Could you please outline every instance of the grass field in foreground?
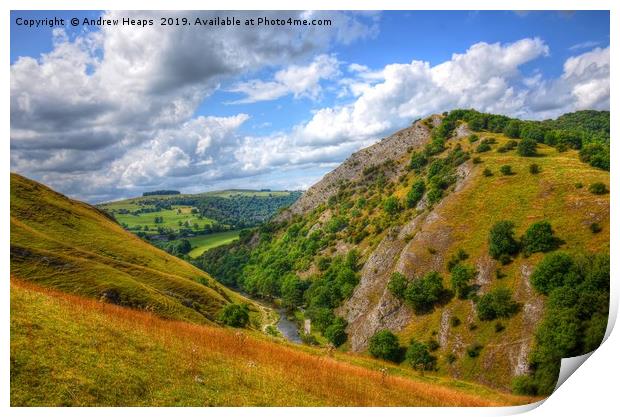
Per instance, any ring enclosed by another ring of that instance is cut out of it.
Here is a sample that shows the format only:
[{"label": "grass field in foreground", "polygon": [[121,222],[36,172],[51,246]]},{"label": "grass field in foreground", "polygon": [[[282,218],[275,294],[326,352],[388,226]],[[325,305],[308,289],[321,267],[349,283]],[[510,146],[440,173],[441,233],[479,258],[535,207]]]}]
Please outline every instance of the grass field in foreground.
[{"label": "grass field in foreground", "polygon": [[212,248],[233,242],[233,241],[238,239],[241,230],[233,230],[222,232],[186,238],[191,243],[192,249],[189,253],[189,257],[196,258],[206,251]]},{"label": "grass field in foreground", "polygon": [[[285,343],[276,343],[254,333],[160,319],[155,315],[41,288],[19,280],[11,279],[11,406],[237,406],[260,405],[287,406],[333,405],[474,406],[513,405],[534,400],[500,393],[487,388],[458,381],[440,380],[429,382],[413,373],[408,377],[390,375],[392,368],[381,362],[358,356],[337,353],[335,358],[327,357],[320,349],[307,347],[295,348]],[[380,365],[389,367],[386,376],[376,370]],[[345,362],[350,358],[364,365],[358,366]]]}]

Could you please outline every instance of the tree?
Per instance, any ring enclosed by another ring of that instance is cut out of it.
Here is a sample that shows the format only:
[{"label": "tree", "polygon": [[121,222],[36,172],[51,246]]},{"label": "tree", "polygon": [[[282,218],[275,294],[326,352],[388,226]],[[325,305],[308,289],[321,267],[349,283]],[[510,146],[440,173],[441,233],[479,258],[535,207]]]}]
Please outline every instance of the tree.
[{"label": "tree", "polygon": [[412,186],[406,197],[407,207],[411,208],[415,207],[422,198],[425,191],[425,185],[424,180],[418,179]]},{"label": "tree", "polygon": [[539,293],[547,295],[554,289],[562,286],[569,282],[575,283],[580,279],[573,269],[574,265],[572,257],[568,254],[564,252],[556,252],[548,254],[544,257],[530,277],[530,281],[532,285]]},{"label": "tree", "polygon": [[326,328],[324,334],[327,339],[331,343],[336,347],[338,347],[345,343],[347,339],[346,329],[347,323],[343,318],[339,317],[334,320],[334,322]]},{"label": "tree", "polygon": [[452,269],[451,274],[451,282],[452,288],[455,293],[459,298],[463,299],[467,298],[471,290],[470,282],[475,277],[475,271],[472,267],[463,265],[459,263],[455,265]]},{"label": "tree", "polygon": [[393,215],[397,213],[400,209],[400,205],[397,198],[394,196],[390,196],[384,201],[383,206],[385,212],[389,215]]},{"label": "tree", "polygon": [[415,150],[412,154],[410,162],[410,168],[414,170],[418,171],[422,168],[427,164],[428,160],[424,153],[420,152],[415,152]]},{"label": "tree", "polygon": [[409,284],[405,292],[405,299],[413,308],[417,313],[423,313],[431,310],[437,302],[439,302],[445,291],[442,278],[438,273],[433,271],[428,273],[421,278],[415,280]]},{"label": "tree", "polygon": [[294,274],[289,273],[284,276],[281,283],[280,294],[281,292],[282,301],[284,306],[291,309],[303,304],[303,294],[306,287],[302,281]]},{"label": "tree", "polygon": [[398,298],[403,298],[407,288],[408,282],[404,275],[399,272],[394,272],[391,276],[390,280],[388,284],[388,288],[393,295]]},{"label": "tree", "polygon": [[559,243],[557,238],[555,237],[550,223],[546,221],[541,221],[532,224],[526,231],[521,240],[521,245],[525,256],[528,256],[533,253],[540,252],[547,252],[556,249]]},{"label": "tree", "polygon": [[511,120],[506,126],[504,129],[504,134],[509,137],[512,138],[519,138],[520,136],[520,127],[521,123],[517,120]]},{"label": "tree", "polygon": [[379,331],[372,336],[369,341],[369,352],[373,357],[391,361],[398,362],[400,354],[400,346],[398,338],[390,330],[385,329]]},{"label": "tree", "polygon": [[519,306],[512,298],[512,294],[508,288],[500,287],[485,294],[481,297],[476,305],[479,319],[482,320],[493,320],[497,318],[508,318],[515,314],[518,310]]},{"label": "tree", "polygon": [[536,156],[537,152],[537,143],[535,139],[525,138],[520,141],[517,147],[517,153],[521,156],[527,157]]},{"label": "tree", "polygon": [[499,221],[491,228],[489,236],[489,254],[495,259],[499,259],[501,255],[506,255],[511,256],[517,253],[519,249],[519,245],[514,236],[514,223],[510,221]]},{"label": "tree", "polygon": [[223,324],[234,327],[245,327],[249,322],[249,309],[247,305],[235,304],[227,304],[221,311],[219,315],[219,319]]},{"label": "tree", "polygon": [[435,357],[429,353],[429,350],[427,345],[416,340],[412,340],[410,345],[406,351],[405,358],[408,364],[415,369],[422,370],[430,370],[434,369],[436,361]]}]

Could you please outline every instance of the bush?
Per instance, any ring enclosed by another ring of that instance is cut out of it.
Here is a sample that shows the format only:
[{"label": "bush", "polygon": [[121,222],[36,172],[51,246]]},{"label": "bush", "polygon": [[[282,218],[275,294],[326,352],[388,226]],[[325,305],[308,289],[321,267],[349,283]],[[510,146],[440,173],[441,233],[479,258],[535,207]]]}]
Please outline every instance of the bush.
[{"label": "bush", "polygon": [[545,221],[541,221],[533,224],[526,231],[522,238],[522,247],[524,255],[528,256],[533,253],[540,252],[547,252],[556,249],[559,243],[557,238],[554,236],[552,228],[549,222]]},{"label": "bush", "polygon": [[489,143],[481,143],[477,146],[476,151],[478,153],[482,153],[487,152],[491,150],[491,147]]},{"label": "bush", "polygon": [[568,254],[563,252],[557,252],[546,255],[537,267],[530,277],[530,281],[533,287],[540,293],[547,295],[554,289],[562,286],[569,282],[574,283],[578,280],[573,268],[574,265],[572,257]]},{"label": "bush", "polygon": [[451,326],[453,327],[457,327],[461,324],[461,320],[456,316],[451,316],[450,321]]},{"label": "bush", "polygon": [[481,297],[476,305],[479,319],[487,321],[496,319],[497,318],[508,318],[514,315],[518,311],[519,305],[512,299],[512,294],[508,288],[500,287],[485,294]]},{"label": "bush", "polygon": [[472,135],[469,135],[468,139],[470,143],[474,143],[479,140],[479,139],[478,135],[474,134],[470,134]]},{"label": "bush", "polygon": [[403,298],[405,294],[407,288],[408,282],[404,275],[398,272],[394,272],[391,276],[390,280],[388,284],[388,288],[393,295],[398,298]]},{"label": "bush", "polygon": [[489,236],[489,253],[494,259],[498,259],[502,255],[506,255],[510,256],[516,254],[520,248],[514,237],[514,223],[510,221],[499,221],[491,228]]},{"label": "bush", "polygon": [[512,382],[512,390],[515,394],[524,395],[528,395],[533,396],[538,394],[538,391],[536,383],[533,380],[531,376],[527,375],[521,375],[514,378]]},{"label": "bush", "polygon": [[483,347],[482,345],[478,343],[474,343],[474,344],[468,347],[467,349],[467,353],[470,358],[474,358],[478,357]]},{"label": "bush", "polygon": [[483,162],[481,158],[477,156],[472,159],[473,164],[479,164]]},{"label": "bush", "polygon": [[456,360],[457,358],[455,354],[451,352],[446,355],[446,360],[448,363],[449,364],[453,364]]},{"label": "bush", "polygon": [[425,166],[428,162],[428,160],[424,153],[420,152],[413,152],[411,158],[409,167],[414,170],[418,171]]},{"label": "bush", "polygon": [[389,215],[393,215],[397,213],[400,209],[400,205],[398,199],[394,196],[390,196],[384,201],[383,206],[385,212]]},{"label": "bush", "polygon": [[483,174],[486,178],[487,177],[493,176],[493,175],[492,171],[488,168],[485,168],[483,172]]},{"label": "bush", "polygon": [[590,229],[592,232],[593,233],[598,233],[602,231],[602,228],[599,223],[598,223],[595,222],[590,225]]},{"label": "bush", "polygon": [[497,333],[502,332],[505,328],[505,326],[500,322],[496,322],[495,325],[495,332]]},{"label": "bush", "polygon": [[435,357],[429,353],[428,347],[424,344],[415,340],[412,340],[410,345],[407,350],[405,356],[407,363],[415,369],[424,370],[430,370],[434,369],[436,361]]},{"label": "bush", "polygon": [[347,339],[347,335],[345,331],[347,323],[343,318],[337,317],[331,325],[326,328],[324,334],[328,341],[336,347],[338,347],[345,343]]},{"label": "bush", "polygon": [[424,180],[418,179],[412,186],[406,197],[406,201],[407,207],[411,208],[415,207],[422,198],[425,191],[425,185]]},{"label": "bush", "polygon": [[454,267],[460,263],[460,262],[469,258],[469,254],[464,250],[461,248],[459,248],[456,253],[452,255],[450,259],[447,263],[447,269],[451,272]]},{"label": "bush", "polygon": [[504,130],[504,134],[509,137],[512,138],[519,138],[520,136],[520,127],[521,123],[519,121],[515,120],[511,120],[506,126]]},{"label": "bush", "polygon": [[514,173],[510,165],[502,165],[500,168],[500,172],[504,175],[506,176],[513,175]]},{"label": "bush", "polygon": [[427,345],[428,349],[432,352],[436,351],[440,347],[439,343],[434,339],[432,338],[428,340]]},{"label": "bush", "polygon": [[451,275],[451,282],[452,288],[456,295],[461,299],[466,299],[469,295],[471,291],[470,281],[474,278],[475,274],[475,269],[469,266],[465,266],[461,264],[458,264],[452,268]]},{"label": "bush", "polygon": [[434,305],[439,302],[444,294],[445,290],[441,276],[436,272],[429,272],[424,277],[417,279],[410,283],[405,292],[405,301],[418,313],[427,312],[433,309]]},{"label": "bush", "polygon": [[224,324],[228,326],[237,327],[245,327],[249,322],[249,309],[247,305],[233,304],[227,304],[221,311],[218,318]]},{"label": "bush", "polygon": [[518,155],[526,157],[536,156],[537,152],[537,142],[532,139],[522,139],[519,143],[517,147],[517,151]]},{"label": "bush", "polygon": [[539,165],[535,163],[534,163],[529,166],[529,172],[532,174],[537,174],[541,172],[541,169]]},{"label": "bush", "polygon": [[369,341],[369,352],[373,357],[391,361],[398,362],[400,354],[400,347],[398,338],[390,330],[385,329],[379,331],[372,336]]},{"label": "bush", "polygon": [[609,171],[610,167],[610,152],[608,144],[595,143],[591,143],[583,147],[579,152],[580,160],[584,162],[588,163],[592,166],[605,170]]},{"label": "bush", "polygon": [[592,194],[600,195],[605,194],[608,192],[606,185],[600,182],[598,182],[590,185],[589,190]]},{"label": "bush", "polygon": [[443,190],[439,188],[431,188],[427,194],[427,198],[430,204],[434,204],[440,201],[443,196]]}]

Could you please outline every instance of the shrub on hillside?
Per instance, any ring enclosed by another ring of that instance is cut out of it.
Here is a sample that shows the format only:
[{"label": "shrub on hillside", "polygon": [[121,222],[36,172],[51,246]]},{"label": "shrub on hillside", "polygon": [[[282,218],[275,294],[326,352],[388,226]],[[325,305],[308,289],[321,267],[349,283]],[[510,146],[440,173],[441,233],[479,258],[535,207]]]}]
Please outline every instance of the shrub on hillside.
[{"label": "shrub on hillside", "polygon": [[482,351],[483,347],[482,345],[478,343],[474,343],[466,349],[467,353],[470,358],[475,358],[479,356],[481,351]]},{"label": "shrub on hillside", "polygon": [[521,156],[527,157],[536,156],[537,152],[537,144],[536,140],[532,139],[525,138],[520,141],[517,147],[517,153]]},{"label": "shrub on hillside", "polygon": [[530,164],[529,168],[529,172],[532,174],[537,174],[541,172],[541,169],[539,165],[535,163],[531,164]]},{"label": "shrub on hillside", "polygon": [[490,151],[491,149],[491,148],[490,144],[486,143],[481,143],[477,146],[476,151],[477,153],[481,153]]},{"label": "shrub on hillside", "polygon": [[373,357],[391,361],[398,362],[400,358],[400,346],[398,338],[390,330],[385,329],[379,331],[372,336],[369,341],[369,352]]},{"label": "shrub on hillside", "polygon": [[461,264],[457,264],[452,268],[451,273],[451,282],[452,288],[455,293],[458,297],[462,299],[466,299],[469,295],[471,291],[471,281],[474,277],[476,272],[473,267],[467,266]]},{"label": "shrub on hillside", "polygon": [[406,203],[409,208],[414,208],[422,198],[425,191],[425,185],[424,180],[418,179],[412,186],[406,197]]},{"label": "shrub on hillside", "polygon": [[502,165],[500,168],[500,172],[504,175],[506,176],[513,175],[514,173],[510,165]]},{"label": "shrub on hillside", "polygon": [[579,280],[579,276],[573,269],[574,265],[572,257],[568,253],[562,252],[555,252],[545,256],[531,275],[530,281],[535,289],[540,293],[547,295],[554,289],[562,286],[568,283],[575,284]]},{"label": "shrub on hillside", "polygon": [[394,196],[390,196],[384,201],[383,206],[384,211],[389,215],[394,215],[399,212],[401,208],[398,199]]},{"label": "shrub on hillside", "polygon": [[514,223],[510,221],[499,221],[491,228],[489,236],[489,253],[494,259],[498,259],[503,255],[511,256],[517,253],[519,249],[519,245],[514,236]]},{"label": "shrub on hillside", "polygon": [[249,322],[249,309],[247,305],[235,304],[227,304],[221,311],[218,318],[223,324],[234,327],[246,327]]},{"label": "shrub on hillside", "polygon": [[485,168],[483,172],[483,174],[486,178],[487,177],[493,176],[493,175],[492,171],[488,168]]},{"label": "shrub on hillside", "polygon": [[432,188],[428,191],[427,196],[428,201],[430,204],[434,204],[438,202],[442,199],[443,195],[443,190],[439,188]]},{"label": "shrub on hillside", "polygon": [[512,138],[518,138],[520,137],[520,133],[521,123],[516,120],[512,120],[505,126],[504,130],[504,134],[509,137]]},{"label": "shrub on hillside", "polygon": [[428,273],[424,276],[411,282],[408,286],[405,292],[405,301],[418,313],[422,313],[427,312],[433,309],[434,305],[440,301],[445,292],[442,278],[438,273],[433,271]]},{"label": "shrub on hillside", "polygon": [[391,276],[390,280],[388,284],[388,288],[393,295],[398,298],[403,298],[405,294],[407,288],[408,282],[404,275],[399,272],[394,272]]},{"label": "shrub on hillside", "polygon": [[336,347],[338,347],[345,343],[347,339],[346,329],[347,323],[343,318],[339,317],[333,321],[333,323],[326,328],[324,334],[328,341]]},{"label": "shrub on hillside", "polygon": [[419,342],[415,340],[412,340],[410,345],[407,349],[405,356],[405,358],[408,364],[415,369],[420,370],[433,370],[435,367],[436,357],[430,354],[428,346],[423,343]]},{"label": "shrub on hillside", "polygon": [[497,318],[508,318],[517,313],[519,307],[518,303],[513,300],[512,294],[508,288],[500,287],[485,294],[481,297],[476,305],[479,319],[487,321],[496,319]]},{"label": "shrub on hillside", "polygon": [[428,160],[424,153],[420,152],[413,152],[411,158],[410,163],[409,165],[411,169],[418,171],[422,168],[427,164]]},{"label": "shrub on hillside", "polygon": [[541,221],[532,224],[526,231],[521,240],[521,245],[525,256],[528,256],[533,253],[540,252],[547,252],[556,249],[560,243],[558,239],[555,237],[550,223],[546,221]]},{"label": "shrub on hillside", "polygon": [[606,185],[600,182],[598,182],[590,185],[589,190],[592,194],[600,195],[605,194],[608,192]]}]

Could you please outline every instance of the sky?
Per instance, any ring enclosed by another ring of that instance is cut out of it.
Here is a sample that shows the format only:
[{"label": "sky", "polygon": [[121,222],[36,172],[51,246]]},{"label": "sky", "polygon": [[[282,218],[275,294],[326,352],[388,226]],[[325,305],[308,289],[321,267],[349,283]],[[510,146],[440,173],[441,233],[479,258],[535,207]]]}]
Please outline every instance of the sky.
[{"label": "sky", "polygon": [[[581,109],[609,110],[609,12],[425,11],[353,12],[348,11],[236,12],[11,11],[11,170],[42,182],[67,195],[93,203],[135,196],[155,189],[175,189],[188,193],[230,188],[306,189],[354,152],[409,125],[418,118],[456,108],[469,108],[528,119],[544,119]],[[331,26],[275,26],[249,27],[159,26],[159,18],[164,17],[210,18],[214,17],[331,19]],[[154,19],[152,27],[72,25],[68,22],[72,17]],[[51,17],[65,18],[66,26],[20,26],[17,19],[41,19]]]}]

